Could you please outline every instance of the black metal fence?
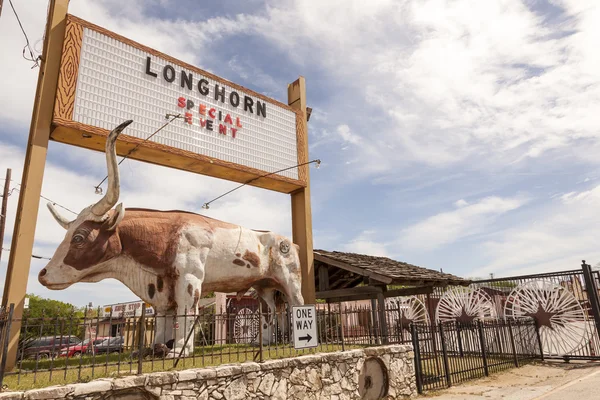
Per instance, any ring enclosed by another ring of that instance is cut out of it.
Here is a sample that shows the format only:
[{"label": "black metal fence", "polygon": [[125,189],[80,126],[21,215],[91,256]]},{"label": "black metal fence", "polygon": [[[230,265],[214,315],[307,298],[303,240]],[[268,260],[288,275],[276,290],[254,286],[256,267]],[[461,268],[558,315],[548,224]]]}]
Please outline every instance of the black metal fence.
[{"label": "black metal fence", "polygon": [[[291,313],[283,306],[271,317],[257,304],[222,310],[206,307],[197,314],[166,317],[146,316],[145,311],[129,317],[111,314],[104,318],[100,310],[87,309],[82,317],[45,315],[35,318],[25,313],[19,323],[21,328],[16,359],[8,353],[8,333],[13,322],[12,309],[0,309],[0,382],[12,389],[23,389],[57,383],[80,382],[107,376],[196,367],[295,356],[307,353],[335,351],[385,344],[412,344],[415,349],[415,364],[420,390],[445,387],[499,370],[516,366],[535,358],[600,359],[598,286],[600,274],[585,264],[581,270],[476,281],[467,288],[435,288],[432,294],[388,299],[383,305],[377,302],[317,304],[318,347],[307,350],[295,350],[291,342]],[[183,352],[181,344],[169,339],[188,331],[190,325],[194,334],[183,339],[191,348]]]},{"label": "black metal fence", "polygon": [[[195,315],[191,314],[168,316],[146,316],[144,311],[127,318],[111,315],[103,317],[100,309],[87,309],[82,318],[74,315],[55,317],[49,316],[33,317],[25,313],[21,320],[13,320],[8,313],[0,315],[0,338],[3,349],[1,357],[3,367],[10,361],[7,351],[7,337],[11,320],[22,324],[14,368],[0,369],[0,384],[11,390],[20,390],[62,383],[83,382],[102,377],[211,366],[296,356],[320,352],[331,352],[377,345],[387,342],[372,323],[365,329],[351,323],[373,313],[365,308],[346,308],[317,306],[317,347],[298,350],[294,349],[291,331],[291,311],[284,309],[268,316],[260,305],[256,307],[247,306],[235,312],[205,308]],[[183,335],[192,326],[190,337]],[[182,338],[178,344],[173,337]]]},{"label": "black metal fence", "polygon": [[415,357],[415,368],[418,393],[429,390],[446,388],[464,381],[486,376],[492,373],[520,366],[537,358],[541,358],[539,335],[535,321],[478,321],[471,323],[452,322],[432,325],[428,324],[411,324],[411,331]]}]

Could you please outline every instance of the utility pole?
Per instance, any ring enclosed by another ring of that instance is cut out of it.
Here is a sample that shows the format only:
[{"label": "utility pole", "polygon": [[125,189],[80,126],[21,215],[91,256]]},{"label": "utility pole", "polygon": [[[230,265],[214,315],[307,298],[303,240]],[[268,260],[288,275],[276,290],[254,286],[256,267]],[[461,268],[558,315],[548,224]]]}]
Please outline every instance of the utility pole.
[{"label": "utility pole", "polygon": [[[8,168],[6,174],[6,179],[4,184],[4,188],[2,200],[2,205],[0,211],[0,259],[1,261],[3,243],[5,228],[7,210],[7,206],[9,190],[11,179],[11,170],[12,169]],[[0,6],[2,1],[0,0]]]}]

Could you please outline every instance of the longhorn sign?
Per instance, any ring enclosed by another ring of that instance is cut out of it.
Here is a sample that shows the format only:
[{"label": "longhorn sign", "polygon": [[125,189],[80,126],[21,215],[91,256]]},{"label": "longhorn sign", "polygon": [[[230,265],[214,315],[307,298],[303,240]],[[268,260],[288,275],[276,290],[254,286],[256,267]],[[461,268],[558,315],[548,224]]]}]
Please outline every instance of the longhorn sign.
[{"label": "longhorn sign", "polygon": [[[201,293],[210,291],[244,293],[252,286],[269,308],[264,328],[273,323],[272,315],[275,310],[275,290],[282,292],[291,306],[302,305],[300,264],[297,247],[290,239],[272,232],[256,231],[198,214],[176,210],[164,211],[136,208],[123,208],[122,202],[116,206],[120,193],[119,173],[115,146],[118,135],[134,121],[128,120],[113,129],[108,136],[105,149],[108,174],[108,187],[104,198],[80,212],[75,220],[65,219],[49,202],[48,207],[56,220],[66,231],[65,237],[44,269],[39,272],[38,281],[49,289],[62,290],[78,282],[97,282],[109,278],[117,279],[144,301],[153,306],[157,316],[155,342],[163,344],[175,340],[174,351],[179,354],[192,327],[193,316],[186,316],[186,310],[196,313]],[[169,327],[176,323],[187,328],[174,332]],[[193,335],[185,347],[184,352],[192,352]]]}]

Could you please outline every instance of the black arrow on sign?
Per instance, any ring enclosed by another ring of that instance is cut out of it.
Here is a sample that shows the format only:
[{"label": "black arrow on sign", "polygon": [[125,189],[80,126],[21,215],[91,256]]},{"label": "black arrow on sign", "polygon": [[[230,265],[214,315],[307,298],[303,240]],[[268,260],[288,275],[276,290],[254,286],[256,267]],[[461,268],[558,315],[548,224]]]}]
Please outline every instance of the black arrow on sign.
[{"label": "black arrow on sign", "polygon": [[304,340],[308,343],[313,338],[309,335],[311,334],[307,334],[306,336],[300,337],[299,338],[300,341]]}]

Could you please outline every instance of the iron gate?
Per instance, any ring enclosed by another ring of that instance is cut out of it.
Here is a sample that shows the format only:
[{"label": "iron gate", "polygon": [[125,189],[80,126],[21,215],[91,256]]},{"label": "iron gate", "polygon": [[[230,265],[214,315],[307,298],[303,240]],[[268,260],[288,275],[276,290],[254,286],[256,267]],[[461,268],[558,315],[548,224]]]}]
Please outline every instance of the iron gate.
[{"label": "iron gate", "polygon": [[[481,308],[479,312],[484,320],[498,319],[515,321],[525,319],[534,319],[539,327],[541,345],[544,357],[550,359],[562,359],[567,361],[571,359],[600,360],[600,307],[599,300],[600,272],[591,270],[590,266],[583,261],[582,269],[541,274],[519,276],[475,281],[467,289],[470,297],[477,298]],[[444,307],[439,304],[451,295],[454,288],[439,288],[428,300],[430,310],[436,310],[432,319],[438,322],[444,322],[443,313]]]}]

